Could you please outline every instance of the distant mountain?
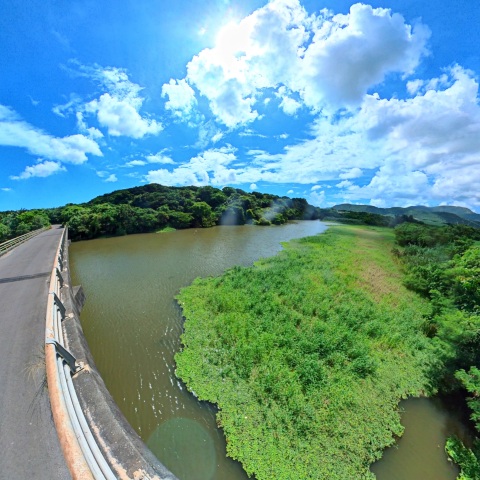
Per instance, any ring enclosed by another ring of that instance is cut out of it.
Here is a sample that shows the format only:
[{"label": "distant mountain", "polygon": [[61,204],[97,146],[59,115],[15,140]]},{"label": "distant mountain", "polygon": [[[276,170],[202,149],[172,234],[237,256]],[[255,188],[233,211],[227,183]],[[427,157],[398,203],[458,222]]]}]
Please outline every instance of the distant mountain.
[{"label": "distant mountain", "polygon": [[401,215],[411,216],[416,220],[433,225],[458,224],[464,224],[480,228],[480,215],[465,207],[449,206],[441,206],[433,207],[421,206],[401,207],[381,208],[369,205],[338,204],[331,209],[338,211],[363,212],[393,217]]}]

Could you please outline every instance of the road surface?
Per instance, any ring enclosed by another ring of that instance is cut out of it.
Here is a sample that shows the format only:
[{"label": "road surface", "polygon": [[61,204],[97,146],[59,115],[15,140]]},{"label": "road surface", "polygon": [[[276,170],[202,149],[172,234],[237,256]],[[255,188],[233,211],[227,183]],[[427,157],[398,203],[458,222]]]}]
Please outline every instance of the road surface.
[{"label": "road surface", "polygon": [[61,228],[56,227],[41,233],[0,258],[0,480],[14,479],[23,480],[31,479],[46,480],[71,480],[60,447],[52,418],[45,380],[44,351],[45,319],[49,282],[55,255],[62,232]]}]

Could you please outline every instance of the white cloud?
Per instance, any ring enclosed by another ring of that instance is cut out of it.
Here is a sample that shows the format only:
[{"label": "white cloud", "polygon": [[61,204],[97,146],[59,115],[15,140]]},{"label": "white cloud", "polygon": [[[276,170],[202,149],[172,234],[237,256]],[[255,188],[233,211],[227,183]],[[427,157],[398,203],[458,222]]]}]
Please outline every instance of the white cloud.
[{"label": "white cloud", "polygon": [[[357,129],[363,128],[370,142],[381,145],[386,161],[367,186],[353,192],[357,198],[386,198],[392,204],[397,199],[403,199],[407,202],[448,201],[470,201],[472,206],[480,204],[480,113],[478,98],[478,83],[471,72],[456,66],[448,70],[448,75],[427,82],[415,97],[404,100],[394,99],[381,99],[377,96],[368,96],[354,122]],[[431,85],[436,85],[438,89],[432,89]]]},{"label": "white cloud", "polygon": [[81,65],[77,62],[71,61],[75,68],[70,71],[72,75],[81,76],[94,80],[104,92],[98,97],[84,104],[79,97],[73,97],[66,105],[54,107],[54,112],[64,117],[66,113],[76,112],[78,125],[81,130],[90,132],[91,137],[99,137],[100,132],[96,129],[88,128],[83,114],[95,115],[100,126],[106,128],[109,134],[113,136],[125,136],[138,139],[148,135],[157,135],[163,128],[162,124],[156,120],[139,114],[145,99],[140,94],[143,89],[141,86],[130,81],[127,72],[123,69],[112,67],[102,67],[98,65],[88,66]]},{"label": "white cloud", "polygon": [[216,186],[239,183],[236,177],[236,169],[230,168],[230,164],[236,160],[235,149],[229,146],[216,149],[210,149],[190,159],[190,161],[172,170],[162,169],[149,171],[145,178],[146,182],[154,182],[166,185],[196,185],[198,186],[210,184]]},{"label": "white cloud", "polygon": [[250,184],[250,190],[254,191],[257,190],[257,185],[255,183],[251,183],[253,184]]},{"label": "white cloud", "polygon": [[[273,89],[282,99],[280,107],[287,115],[293,115],[303,104],[315,111],[359,105],[370,88],[382,82],[389,73],[411,74],[423,55],[427,54],[426,43],[430,34],[429,30],[419,22],[413,27],[406,23],[402,16],[385,9],[359,4],[353,5],[347,15],[336,15],[324,10],[318,15],[309,15],[297,0],[274,0],[237,23],[230,23],[220,30],[215,47],[204,49],[189,62],[185,79],[173,81],[163,86],[164,94],[172,90],[172,107],[187,115],[193,103],[193,87],[208,100],[211,111],[220,122],[231,129],[259,118],[255,105],[266,100],[263,96],[267,89]],[[173,99],[174,92],[178,93],[179,100]],[[298,101],[290,95],[296,94]]]},{"label": "white cloud", "polygon": [[84,134],[88,137],[92,139],[98,139],[104,137],[104,136],[97,128],[93,127],[88,127],[84,119],[84,116],[82,112],[76,112],[77,123],[77,127],[80,132]]},{"label": "white cloud", "polygon": [[413,96],[413,95],[417,94],[424,84],[424,81],[419,79],[415,79],[407,82],[406,87],[409,94]]},{"label": "white cloud", "polygon": [[413,28],[405,22],[402,16],[388,9],[376,8],[359,3],[351,6],[349,14],[328,16],[324,20],[305,52],[303,67],[306,71],[303,94],[306,104],[317,109],[324,102],[332,103],[336,107],[348,105],[358,105],[369,88],[382,82],[388,73],[398,72],[405,75],[413,73],[421,57],[427,53],[425,46],[431,31],[419,23]]},{"label": "white cloud", "polygon": [[[400,204],[457,202],[475,207],[480,204],[480,108],[478,100],[478,84],[473,74],[459,67],[453,67],[438,78],[423,82],[414,97],[403,99],[383,99],[377,94],[367,95],[359,109],[334,120],[324,116],[318,116],[310,131],[312,138],[285,147],[282,151],[273,154],[259,148],[248,151],[249,162],[237,162],[234,150],[209,150],[171,171],[161,170],[158,174],[166,181],[187,185],[187,179],[196,184],[246,184],[262,182],[311,184],[339,179],[336,187],[341,189],[345,199],[356,203],[373,201],[379,204]],[[312,187],[311,192],[317,194],[313,197],[319,205],[325,198],[323,192],[327,189],[319,184]],[[362,178],[362,184],[356,185],[352,180]]]},{"label": "white cloud", "polygon": [[280,106],[286,115],[293,115],[301,108],[301,104],[295,100],[289,97],[283,97]]},{"label": "white cloud", "polygon": [[173,159],[166,155],[162,152],[158,152],[157,154],[148,155],[146,156],[146,160],[150,163],[166,164],[175,165],[176,163]]},{"label": "white cloud", "polygon": [[354,184],[350,181],[348,180],[344,180],[335,185],[338,188],[347,188],[352,186]]},{"label": "white cloud", "polygon": [[110,135],[115,136],[126,136],[138,139],[143,137],[148,134],[157,134],[163,129],[162,125],[155,120],[144,118],[138,113],[142,102],[137,98],[119,98],[108,93],[105,93],[98,99],[93,100],[86,105],[86,112],[97,114],[97,119],[100,125],[107,128]]},{"label": "white cloud", "polygon": [[12,189],[8,187],[4,187],[0,189],[3,191],[6,192],[12,191]]},{"label": "white cloud", "polygon": [[362,176],[363,175],[363,171],[359,168],[358,167],[354,167],[352,168],[339,174],[339,178],[342,179],[354,179]]},{"label": "white cloud", "polygon": [[172,186],[176,185],[181,186],[193,185],[198,186],[207,185],[209,182],[208,176],[200,177],[194,172],[187,167],[181,166],[172,171],[165,169],[160,169],[151,171],[145,176],[145,180],[150,183],[158,183],[163,185]]},{"label": "white cloud", "polygon": [[130,167],[143,166],[147,164],[147,162],[142,160],[133,160],[126,163],[125,166]]},{"label": "white cloud", "polygon": [[52,160],[75,164],[82,164],[88,160],[87,154],[98,156],[102,156],[99,146],[94,140],[83,135],[77,134],[59,138],[48,134],[20,119],[16,113],[6,106],[0,105],[0,145],[24,148],[32,155],[37,155]]},{"label": "white cloud", "polygon": [[110,174],[109,172],[105,171],[96,171],[97,176],[98,176],[103,179],[104,182],[117,182],[118,180],[117,176],[114,174]]},{"label": "white cloud", "polygon": [[294,194],[294,190],[291,190],[291,189],[287,191],[287,195],[289,195]]},{"label": "white cloud", "polygon": [[103,181],[108,182],[117,182],[118,180],[115,174],[112,174],[110,175]]},{"label": "white cloud", "polygon": [[177,116],[181,117],[186,116],[190,116],[195,105],[196,105],[195,92],[188,84],[185,79],[179,80],[171,79],[169,83],[162,86],[162,97],[168,96],[168,100],[165,105],[165,108]]},{"label": "white cloud", "polygon": [[325,193],[322,189],[322,191],[315,191],[311,193],[310,194],[307,198],[308,202],[313,205],[315,206],[319,206],[319,207],[325,204]]},{"label": "white cloud", "polygon": [[62,171],[66,171],[66,168],[61,165],[60,163],[51,161],[44,161],[32,166],[27,166],[21,174],[17,176],[11,176],[10,178],[14,180],[21,180],[28,179],[34,177],[47,177],[54,174]]}]

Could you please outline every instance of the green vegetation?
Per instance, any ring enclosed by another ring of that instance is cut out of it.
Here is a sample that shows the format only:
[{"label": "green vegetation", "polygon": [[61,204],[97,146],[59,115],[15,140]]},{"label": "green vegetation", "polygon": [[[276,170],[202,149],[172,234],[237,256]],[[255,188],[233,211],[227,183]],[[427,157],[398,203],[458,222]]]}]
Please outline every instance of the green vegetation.
[{"label": "green vegetation", "polygon": [[[396,228],[397,242],[403,248],[395,252],[401,257],[406,269],[405,285],[430,300],[431,312],[425,319],[423,329],[435,342],[443,368],[437,373],[440,387],[445,390],[463,389],[467,397],[467,402],[472,411],[471,418],[480,432],[480,350],[480,230],[461,225],[436,228],[423,225],[404,224]],[[452,437],[447,441],[446,451],[461,468],[460,480],[480,480],[480,440],[475,440],[472,449],[467,448],[456,438]]]},{"label": "green vegetation", "polygon": [[48,216],[44,210],[32,210],[28,211],[24,210],[14,211],[0,212],[0,242],[25,234],[31,231],[46,227],[50,225],[50,221]]},{"label": "green vegetation", "polygon": [[431,394],[437,385],[431,380],[440,367],[434,340],[424,334],[423,326],[431,311],[429,303],[403,286],[399,261],[391,252],[394,240],[393,230],[342,226],[333,228],[321,235],[292,242],[276,257],[258,262],[251,268],[235,268],[220,277],[196,280],[192,286],[182,290],[178,298],[186,318],[182,352],[176,356],[178,374],[200,398],[218,404],[218,421],[226,433],[228,454],[241,461],[247,473],[258,479],[373,479],[369,466],[402,430],[397,409],[399,400],[409,395]]},{"label": "green vegetation", "polygon": [[367,213],[384,216],[392,220],[396,218],[401,217],[413,219],[418,222],[436,226],[440,226],[448,224],[463,224],[475,227],[480,227],[480,215],[473,212],[467,208],[454,206],[439,206],[435,207],[415,206],[403,208],[402,207],[380,208],[369,205],[340,204],[333,207],[331,211],[340,216],[346,215],[348,212],[363,213]]},{"label": "green vegetation", "polygon": [[39,210],[0,213],[0,239],[18,235],[22,232],[23,219],[18,222],[11,219],[28,215],[39,216],[53,223],[61,223],[69,226],[69,237],[73,240],[80,240],[137,233],[162,231],[166,229],[205,228],[220,224],[225,225],[235,225],[252,224],[261,225],[282,224],[295,219],[320,219],[321,210],[308,204],[304,198],[290,198],[256,192],[248,193],[240,189],[226,187],[221,190],[209,186],[203,187],[168,187],[156,184],[150,184],[145,186],[116,191],[96,198],[87,203],[79,205],[71,204],[58,208]]}]

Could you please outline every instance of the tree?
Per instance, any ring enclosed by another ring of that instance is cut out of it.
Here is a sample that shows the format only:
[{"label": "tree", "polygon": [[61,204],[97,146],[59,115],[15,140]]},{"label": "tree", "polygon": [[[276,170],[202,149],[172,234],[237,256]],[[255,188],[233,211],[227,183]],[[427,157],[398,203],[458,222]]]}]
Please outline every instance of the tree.
[{"label": "tree", "polygon": [[212,209],[210,205],[202,201],[203,202],[196,202],[192,205],[191,209],[193,218],[194,226],[197,227],[210,227],[215,225],[216,221],[216,216]]},{"label": "tree", "polygon": [[2,242],[9,238],[11,232],[9,227],[8,226],[3,224],[4,223],[0,223],[0,242]]}]

